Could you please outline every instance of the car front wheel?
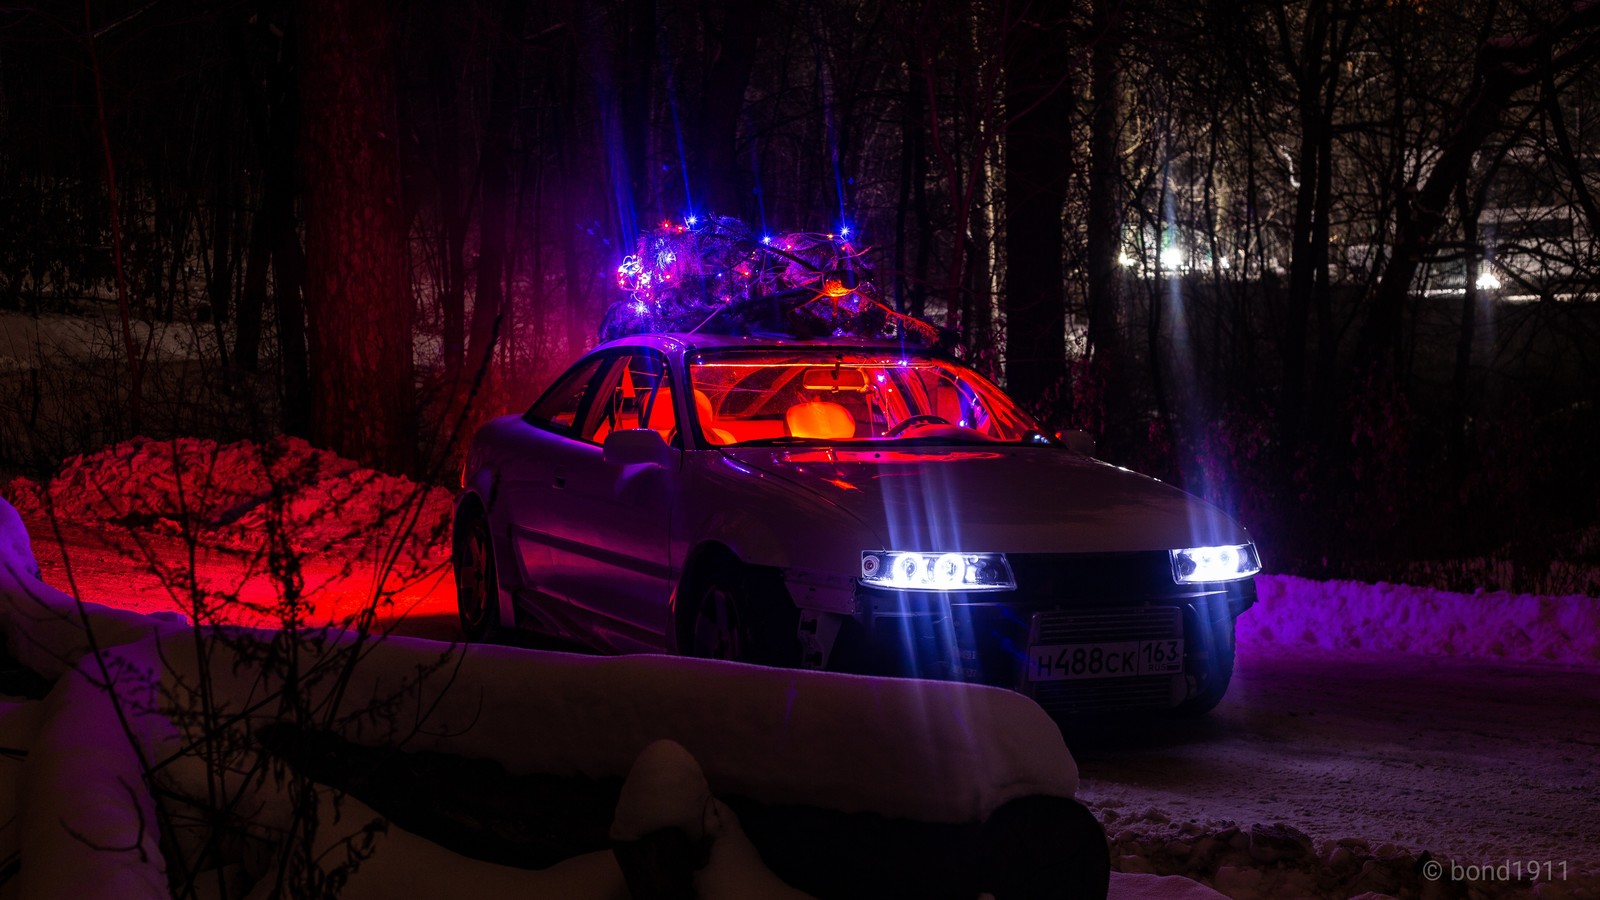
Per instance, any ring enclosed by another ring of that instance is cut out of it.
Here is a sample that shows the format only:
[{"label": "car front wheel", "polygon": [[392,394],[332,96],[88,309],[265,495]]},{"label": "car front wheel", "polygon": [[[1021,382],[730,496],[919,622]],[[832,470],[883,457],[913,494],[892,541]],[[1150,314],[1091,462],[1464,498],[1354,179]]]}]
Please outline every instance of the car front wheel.
[{"label": "car front wheel", "polygon": [[688,651],[692,656],[777,666],[792,666],[799,662],[799,649],[797,632],[798,614],[776,574],[741,564],[730,557],[713,561],[695,592],[696,602],[690,626]]},{"label": "car front wheel", "polygon": [[455,571],[459,613],[464,636],[470,642],[485,642],[491,638],[499,623],[498,589],[492,541],[486,519],[478,515],[458,538],[455,550]]},{"label": "car front wheel", "polygon": [[1206,656],[1201,667],[1201,677],[1195,694],[1176,707],[1175,712],[1182,716],[1198,716],[1209,712],[1220,703],[1228,689],[1234,669],[1235,655],[1234,637],[1235,633],[1234,623],[1230,621],[1225,628],[1219,628],[1219,638]]}]

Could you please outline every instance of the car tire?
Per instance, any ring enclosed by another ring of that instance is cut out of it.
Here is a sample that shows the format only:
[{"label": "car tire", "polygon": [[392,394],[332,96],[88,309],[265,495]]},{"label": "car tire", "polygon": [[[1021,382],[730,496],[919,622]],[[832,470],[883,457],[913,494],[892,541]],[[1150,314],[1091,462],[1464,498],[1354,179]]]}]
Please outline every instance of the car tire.
[{"label": "car tire", "polygon": [[795,666],[799,663],[798,613],[776,573],[746,565],[731,556],[721,556],[709,562],[693,593],[695,602],[687,630],[689,654],[697,657],[778,666]]},{"label": "car tire", "polygon": [[496,572],[493,544],[486,518],[477,514],[459,534],[454,549],[454,564],[459,612],[463,635],[467,641],[476,643],[491,642],[499,628],[498,578]]},{"label": "car tire", "polygon": [[1208,713],[1220,703],[1229,688],[1235,660],[1234,623],[1229,620],[1224,631],[1226,641],[1216,642],[1208,654],[1203,667],[1203,673],[1197,692],[1177,706],[1174,711],[1180,716],[1199,716]]}]

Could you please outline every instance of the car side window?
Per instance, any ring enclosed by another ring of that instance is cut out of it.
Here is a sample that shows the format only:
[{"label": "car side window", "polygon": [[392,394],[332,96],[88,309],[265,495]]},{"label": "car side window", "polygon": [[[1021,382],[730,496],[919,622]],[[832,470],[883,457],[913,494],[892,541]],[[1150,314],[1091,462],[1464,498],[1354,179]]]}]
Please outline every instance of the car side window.
[{"label": "car side window", "polygon": [[524,421],[563,434],[572,435],[595,375],[606,360],[600,357],[593,357],[579,362],[556,381],[524,415]]},{"label": "car side window", "polygon": [[593,419],[592,433],[583,439],[600,443],[611,430],[648,428],[658,431],[665,440],[670,440],[676,429],[676,418],[665,360],[656,355],[640,352],[622,358],[605,379],[596,401],[599,406]]}]

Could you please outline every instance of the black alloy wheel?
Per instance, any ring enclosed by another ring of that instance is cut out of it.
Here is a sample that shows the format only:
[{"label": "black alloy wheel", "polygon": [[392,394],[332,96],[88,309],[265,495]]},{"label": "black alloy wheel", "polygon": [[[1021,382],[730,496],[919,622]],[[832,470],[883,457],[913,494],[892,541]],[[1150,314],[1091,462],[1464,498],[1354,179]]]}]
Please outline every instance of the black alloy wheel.
[{"label": "black alloy wheel", "polygon": [[460,618],[464,637],[471,642],[486,642],[490,640],[499,624],[498,589],[492,541],[486,519],[480,515],[474,518],[456,542],[454,564]]},{"label": "black alloy wheel", "polygon": [[721,581],[713,581],[707,587],[700,600],[693,635],[694,655],[705,658],[735,661],[743,661],[751,643],[743,628],[745,600],[738,596],[736,589]]},{"label": "black alloy wheel", "polygon": [[748,566],[728,557],[713,561],[695,593],[698,598],[689,630],[689,654],[697,657],[778,666],[796,666],[799,660],[798,613],[776,573]]}]

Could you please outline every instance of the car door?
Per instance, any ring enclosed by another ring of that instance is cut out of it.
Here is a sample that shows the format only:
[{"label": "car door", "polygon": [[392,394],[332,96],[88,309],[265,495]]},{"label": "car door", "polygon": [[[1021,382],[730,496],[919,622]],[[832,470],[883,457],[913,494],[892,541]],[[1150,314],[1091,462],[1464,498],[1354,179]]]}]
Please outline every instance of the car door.
[{"label": "car door", "polygon": [[639,348],[615,355],[593,384],[593,396],[569,453],[560,454],[551,473],[551,500],[537,528],[549,541],[552,563],[539,589],[584,614],[596,642],[621,652],[665,649],[670,578],[668,524],[674,488],[681,474],[681,449],[670,450],[668,465],[617,465],[604,460],[603,447],[606,434],[619,429],[652,428],[666,439],[674,437],[678,415],[665,356],[653,350]]},{"label": "car door", "polygon": [[553,519],[558,518],[562,497],[555,473],[569,468],[568,457],[583,451],[580,437],[590,420],[596,385],[603,377],[613,359],[598,354],[579,361],[561,376],[524,415],[520,427],[510,430],[491,504],[491,523],[505,528],[516,570],[516,600],[526,613],[532,614],[546,630],[584,640],[584,635],[573,630],[572,615],[547,589],[565,563],[557,562],[562,549],[550,531]]}]

